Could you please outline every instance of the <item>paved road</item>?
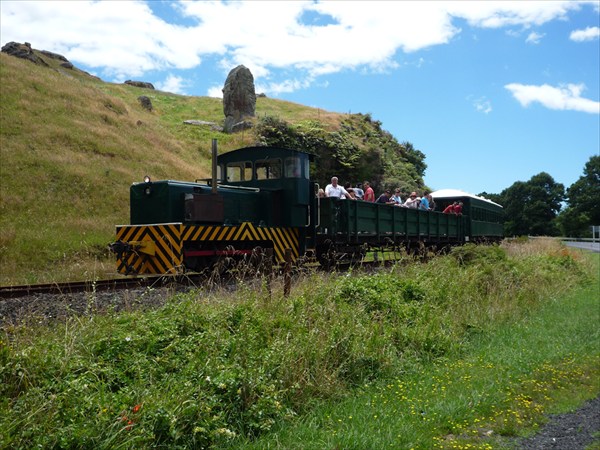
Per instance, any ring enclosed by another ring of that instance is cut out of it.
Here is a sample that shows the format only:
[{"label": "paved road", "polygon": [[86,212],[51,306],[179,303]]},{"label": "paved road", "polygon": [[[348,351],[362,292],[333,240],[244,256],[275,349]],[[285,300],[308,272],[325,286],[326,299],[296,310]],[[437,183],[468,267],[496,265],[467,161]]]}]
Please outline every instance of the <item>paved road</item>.
[{"label": "paved road", "polygon": [[590,250],[597,253],[600,253],[600,242],[587,242],[567,241],[563,241],[567,246],[584,249],[586,250]]}]

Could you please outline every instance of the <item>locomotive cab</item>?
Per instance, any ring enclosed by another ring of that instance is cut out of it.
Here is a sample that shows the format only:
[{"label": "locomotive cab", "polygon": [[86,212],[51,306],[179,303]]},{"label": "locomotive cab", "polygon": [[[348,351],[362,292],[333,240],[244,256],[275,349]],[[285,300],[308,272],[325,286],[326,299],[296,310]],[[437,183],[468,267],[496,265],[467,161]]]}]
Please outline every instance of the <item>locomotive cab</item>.
[{"label": "locomotive cab", "polygon": [[[225,186],[236,188],[256,189],[260,199],[260,220],[264,226],[305,227],[309,224],[311,194],[310,171],[310,163],[314,155],[299,151],[275,147],[248,147],[228,152],[218,156],[217,161],[219,182]],[[239,205],[240,210],[244,207]]]}]

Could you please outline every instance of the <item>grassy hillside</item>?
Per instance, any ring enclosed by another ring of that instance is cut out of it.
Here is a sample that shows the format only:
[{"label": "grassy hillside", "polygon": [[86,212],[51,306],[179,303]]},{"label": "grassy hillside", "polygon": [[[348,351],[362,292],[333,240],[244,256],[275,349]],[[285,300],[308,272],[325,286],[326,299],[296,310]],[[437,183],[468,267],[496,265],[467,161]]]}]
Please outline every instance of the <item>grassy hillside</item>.
[{"label": "grassy hillside", "polygon": [[[111,276],[115,266],[105,246],[114,239],[114,225],[129,222],[128,186],[148,173],[155,179],[173,179],[190,180],[209,176],[211,140],[217,138],[220,152],[253,144],[255,139],[252,131],[229,136],[205,126],[184,125],[183,120],[193,119],[221,123],[224,119],[221,99],[183,96],[120,84],[106,83],[82,71],[61,68],[58,61],[43,57],[52,67],[45,67],[1,53],[0,58],[0,84],[1,88],[0,117],[0,199],[0,285]],[[317,119],[326,130],[335,130],[345,116],[279,100],[259,98],[257,102],[257,117],[271,116],[290,123]],[[141,94],[150,97],[154,108],[152,112],[143,109],[137,99]]]}]

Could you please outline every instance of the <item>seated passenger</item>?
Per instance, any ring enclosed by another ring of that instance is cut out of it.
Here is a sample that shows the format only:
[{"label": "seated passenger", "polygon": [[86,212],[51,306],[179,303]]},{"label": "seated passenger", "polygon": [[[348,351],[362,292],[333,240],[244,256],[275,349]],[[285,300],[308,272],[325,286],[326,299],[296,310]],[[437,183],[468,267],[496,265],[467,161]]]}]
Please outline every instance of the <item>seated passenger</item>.
[{"label": "seated passenger", "polygon": [[420,206],[419,205],[420,200],[417,196],[416,192],[412,191],[408,199],[405,201],[404,206],[409,208],[416,209]]},{"label": "seated passenger", "polygon": [[423,196],[419,204],[419,209],[424,210],[429,210],[430,208],[428,199],[429,193],[428,191],[424,191]]},{"label": "seated passenger", "polygon": [[434,211],[436,207],[436,203],[435,203],[434,199],[431,194],[428,195],[429,207],[430,211]]},{"label": "seated passenger", "polygon": [[355,191],[356,197],[359,199],[363,199],[364,195],[364,192],[362,188],[362,183],[358,183],[354,189]]},{"label": "seated passenger", "polygon": [[332,177],[331,184],[328,184],[325,189],[325,193],[326,197],[336,197],[342,199],[346,197],[347,193],[346,189],[338,184],[338,177]]},{"label": "seated passenger", "polygon": [[325,198],[326,196],[324,190],[321,188],[319,188],[317,195],[318,198]]},{"label": "seated passenger", "polygon": [[451,204],[448,205],[443,211],[444,214],[454,214],[454,208],[457,204],[457,202],[456,201]]},{"label": "seated passenger", "polygon": [[381,194],[377,200],[376,199],[376,203],[385,204],[393,204],[393,202],[391,199],[391,194],[390,190],[385,190],[385,192]]},{"label": "seated passenger", "polygon": [[347,193],[349,194],[345,197],[348,199],[353,200],[357,200],[357,197],[354,189],[350,187],[351,188],[347,188]]},{"label": "seated passenger", "polygon": [[464,202],[460,201],[455,205],[454,206],[454,214],[461,215],[462,215],[462,211],[463,203]]},{"label": "seated passenger", "polygon": [[368,181],[364,181],[363,185],[364,187],[364,193],[363,200],[365,201],[374,202],[375,200],[375,195],[373,190]]},{"label": "seated passenger", "polygon": [[401,197],[401,193],[400,188],[396,188],[394,194],[391,198],[391,201],[393,201],[395,205],[400,206],[402,206],[403,203]]}]

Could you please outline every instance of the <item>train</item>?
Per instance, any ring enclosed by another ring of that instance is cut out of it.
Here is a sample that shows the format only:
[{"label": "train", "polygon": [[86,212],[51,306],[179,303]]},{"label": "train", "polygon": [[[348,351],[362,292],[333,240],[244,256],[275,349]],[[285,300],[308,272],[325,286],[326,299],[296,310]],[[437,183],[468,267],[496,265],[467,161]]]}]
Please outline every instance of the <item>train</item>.
[{"label": "train", "polygon": [[[453,190],[433,192],[437,210],[429,211],[363,201],[318,197],[319,183],[311,179],[311,163],[315,163],[316,155],[304,151],[272,146],[245,147],[218,155],[216,141],[213,141],[212,177],[191,182],[168,180],[154,181],[149,177],[130,186],[130,224],[116,226],[116,240],[109,246],[116,255],[118,273],[126,275],[158,275],[200,271],[210,268],[223,259],[248,259],[257,254],[267,255],[277,264],[314,261],[326,266],[345,261],[360,262],[369,251],[402,248],[410,252],[429,250],[439,251],[470,242],[499,242],[503,237],[502,206],[484,198]],[[441,213],[452,202],[463,202],[462,215]]]}]

